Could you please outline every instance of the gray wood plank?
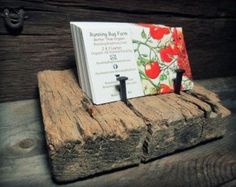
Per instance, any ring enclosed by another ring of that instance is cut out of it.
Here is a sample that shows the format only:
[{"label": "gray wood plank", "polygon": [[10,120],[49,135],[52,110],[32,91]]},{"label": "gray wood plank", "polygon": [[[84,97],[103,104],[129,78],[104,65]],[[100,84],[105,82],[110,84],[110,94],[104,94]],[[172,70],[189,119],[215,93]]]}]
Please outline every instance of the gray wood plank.
[{"label": "gray wood plank", "polygon": [[[104,175],[73,183],[65,186],[102,186],[157,186],[183,186],[216,186],[219,184],[229,181],[236,178],[236,152],[234,144],[236,135],[235,131],[230,133],[224,138],[186,151],[145,164],[141,164],[139,167],[135,167],[120,171],[111,173]],[[9,166],[7,167],[1,167],[1,186],[58,186],[51,179],[49,169],[46,160],[46,156],[41,155],[28,158],[15,159],[12,163],[8,162]]]},{"label": "gray wood plank", "polygon": [[[0,160],[4,160],[4,161],[13,159],[30,157],[36,155],[41,154],[45,152],[44,147],[44,135],[42,123],[41,118],[41,114],[39,109],[39,105],[38,101],[32,100],[28,100],[23,102],[20,101],[9,104],[6,103],[0,104],[0,151],[1,149],[0,156]],[[6,162],[1,162],[1,166],[5,166]]]},{"label": "gray wood plank", "polygon": [[236,180],[231,180],[233,181],[230,181],[226,183],[221,185],[221,187],[235,187],[236,185]]}]

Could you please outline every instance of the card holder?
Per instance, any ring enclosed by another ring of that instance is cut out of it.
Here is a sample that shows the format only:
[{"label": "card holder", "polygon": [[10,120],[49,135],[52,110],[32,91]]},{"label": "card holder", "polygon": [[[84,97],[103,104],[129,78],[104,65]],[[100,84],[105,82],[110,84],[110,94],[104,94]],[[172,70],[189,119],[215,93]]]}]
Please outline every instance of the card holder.
[{"label": "card holder", "polygon": [[[181,90],[189,90],[193,88],[192,76],[186,48],[183,35],[182,28],[178,27],[170,27],[162,25],[150,24],[119,23],[105,22],[71,22],[72,37],[75,50],[75,54],[78,72],[79,81],[82,89],[93,102],[95,104],[101,104],[121,100],[127,103],[127,99],[148,95],[161,94],[174,92],[179,94]],[[127,77],[127,80],[124,80],[115,76],[118,74],[122,77]],[[116,88],[120,86],[121,93]],[[121,84],[123,85],[121,89]]]}]

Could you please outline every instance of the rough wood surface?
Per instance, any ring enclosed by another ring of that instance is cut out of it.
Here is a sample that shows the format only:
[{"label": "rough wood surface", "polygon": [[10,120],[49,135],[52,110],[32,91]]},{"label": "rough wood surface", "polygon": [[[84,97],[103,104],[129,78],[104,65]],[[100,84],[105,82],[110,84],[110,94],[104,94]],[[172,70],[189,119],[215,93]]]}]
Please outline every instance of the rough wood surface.
[{"label": "rough wood surface", "polygon": [[[184,151],[150,162],[143,164],[142,162],[138,167],[134,167],[106,174],[64,185],[54,183],[51,177],[42,122],[40,111],[40,102],[37,100],[27,100],[14,102],[0,103],[0,186],[5,187],[26,187],[30,186],[71,187],[108,187],[112,186],[117,187],[126,187],[135,186],[140,187],[147,186],[154,187],[159,186],[182,187],[197,186],[202,187],[221,186],[228,187],[235,186],[236,176],[236,128],[235,124],[236,116],[236,77],[229,78],[220,78],[197,81],[218,94],[223,104],[233,112],[229,122],[226,135],[221,139]],[[27,144],[19,142],[33,142]]]},{"label": "rough wood surface", "polygon": [[83,178],[98,173],[132,165],[139,164],[142,151],[142,146],[146,131],[145,130],[146,126],[143,120],[137,116],[121,102],[117,102],[110,104],[106,104],[95,107],[96,112],[92,117],[82,103],[84,97],[82,92],[78,85],[73,71],[68,70],[66,71],[43,71],[38,74],[41,106],[47,141],[50,157],[52,164],[53,175],[57,181],[63,181],[74,180],[78,178]]},{"label": "rough wood surface", "polygon": [[229,116],[230,112],[220,104],[217,95],[207,90],[200,86],[196,86],[193,91],[179,95],[173,93],[160,95],[136,98],[129,100],[129,108],[120,101],[102,105],[93,105],[82,92],[78,85],[74,72],[71,70],[63,71],[43,71],[38,74],[39,86],[41,105],[47,141],[52,167],[53,175],[57,181],[66,181],[89,176],[98,173],[136,164],[139,164],[140,160],[146,161],[171,153],[178,150],[190,147],[207,140],[223,136],[225,132],[225,125],[224,120]]},{"label": "rough wood surface", "polygon": [[168,2],[164,0],[154,1],[151,0],[143,1],[130,0],[117,3],[107,0],[90,1],[80,0],[49,0],[45,1],[39,0],[22,0],[18,1],[0,0],[0,11],[5,7],[16,7],[23,6],[29,18],[25,20],[24,29],[21,35],[17,36],[9,35],[5,28],[3,19],[0,19],[0,88],[0,102],[33,98],[37,97],[37,72],[47,69],[62,69],[75,67],[74,52],[70,32],[69,21],[101,21],[136,22],[148,22],[164,24],[174,26],[182,26],[184,30],[185,38],[194,79],[199,79],[224,76],[231,76],[236,74],[236,67],[234,61],[234,55],[236,39],[235,29],[236,25],[236,2],[233,0],[221,0],[217,1],[211,0],[190,1],[184,0],[177,0],[173,2]]},{"label": "rough wood surface", "polygon": [[174,151],[183,149],[197,144],[204,141],[222,136],[225,134],[225,119],[227,123],[227,118],[230,114],[230,111],[228,110],[219,103],[219,99],[217,95],[199,85],[195,85],[194,89],[186,93],[182,92],[180,96],[173,93],[154,96],[131,99],[130,102],[134,111],[145,120],[148,127],[148,133],[144,143],[144,155],[143,160],[145,161],[165,155]]}]

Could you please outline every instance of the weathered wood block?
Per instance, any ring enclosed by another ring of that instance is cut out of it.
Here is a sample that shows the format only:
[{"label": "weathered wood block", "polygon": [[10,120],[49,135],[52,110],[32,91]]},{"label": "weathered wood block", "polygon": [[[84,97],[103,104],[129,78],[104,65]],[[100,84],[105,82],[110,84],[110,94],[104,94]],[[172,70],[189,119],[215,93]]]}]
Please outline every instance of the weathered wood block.
[{"label": "weathered wood block", "polygon": [[76,79],[72,71],[45,71],[38,74],[40,97],[42,111],[45,130],[50,159],[52,164],[52,172],[56,181],[68,181],[86,177],[101,172],[137,164],[140,162],[140,157],[142,153],[142,146],[146,131],[146,127],[144,121],[125,105],[121,102],[118,102],[87,108],[83,105],[83,94],[77,83]]},{"label": "weathered wood block", "polygon": [[39,73],[38,77],[41,105],[46,136],[50,159],[52,164],[52,174],[57,181],[68,181],[93,175],[102,172],[137,164],[141,161],[147,161],[173,152],[177,150],[188,148],[204,141],[222,136],[225,131],[225,125],[224,121],[230,113],[227,109],[222,106],[217,95],[209,91],[198,85],[195,86],[193,90],[186,92],[181,92],[181,96],[173,93],[168,94],[142,97],[130,99],[128,107],[121,102],[117,102],[95,106],[88,100],[79,87],[73,71],[67,70],[65,71],[44,71]]},{"label": "weathered wood block", "polygon": [[226,120],[228,115],[230,115],[230,111],[228,110],[219,103],[220,101],[217,95],[199,85],[195,85],[194,89],[185,93],[184,91],[179,95],[173,93],[132,99],[130,101],[132,109],[136,112],[136,114],[145,120],[148,128],[146,137],[143,148],[143,156],[142,160],[146,161],[174,152],[174,151],[184,149],[205,141],[211,139],[223,136],[226,130],[224,120]]}]

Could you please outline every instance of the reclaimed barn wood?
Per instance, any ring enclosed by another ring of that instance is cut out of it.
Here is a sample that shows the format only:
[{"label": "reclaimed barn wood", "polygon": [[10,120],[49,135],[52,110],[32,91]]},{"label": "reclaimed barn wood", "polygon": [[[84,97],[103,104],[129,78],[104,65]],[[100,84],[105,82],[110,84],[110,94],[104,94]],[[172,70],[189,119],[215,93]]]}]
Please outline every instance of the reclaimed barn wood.
[{"label": "reclaimed barn wood", "polygon": [[[236,77],[231,77],[227,78],[217,78],[198,81],[201,85],[217,93],[225,106],[232,111],[232,115],[227,126],[227,132],[224,137],[215,141],[162,158],[145,164],[141,163],[138,167],[134,167],[106,174],[64,185],[54,183],[50,174],[50,168],[48,164],[48,159],[42,121],[40,111],[40,102],[38,100],[25,100],[23,101],[0,103],[0,186],[15,187],[29,186],[72,187],[106,187],[115,186],[119,187],[130,186],[135,186],[139,187],[148,186],[152,187],[159,186],[178,186],[182,187],[197,186],[201,187],[212,186],[220,186],[229,187],[234,186],[236,179],[236,148],[235,144],[236,136],[236,128],[235,124],[236,116],[236,97],[235,93],[236,89]],[[31,142],[27,147],[24,142]]]},{"label": "reclaimed barn wood", "polygon": [[92,1],[78,0],[49,0],[45,1],[41,0],[22,0],[16,1],[0,0],[0,11],[5,7],[16,7],[23,6],[29,18],[25,22],[23,32],[17,36],[10,35],[5,28],[3,19],[0,19],[0,102],[33,98],[37,98],[37,72],[47,69],[55,69],[60,70],[75,67],[75,61],[69,25],[69,21],[107,21],[130,22],[148,22],[164,24],[174,26],[182,26],[184,30],[185,38],[194,79],[236,75],[236,66],[234,62],[234,55],[236,39],[236,34],[234,30],[236,26],[236,2],[233,0],[222,0],[218,1],[210,0],[191,1],[181,0],[177,0],[173,2],[169,2],[162,0],[158,1],[146,0],[148,1],[136,0],[117,2],[105,0]]},{"label": "reclaimed barn wood", "polygon": [[43,119],[50,159],[52,164],[52,171],[54,178],[58,181],[67,181],[82,178],[103,172],[137,164],[141,161],[147,161],[173,152],[177,150],[185,149],[207,140],[223,136],[225,132],[225,121],[231,112],[220,104],[217,95],[198,85],[191,91],[178,95],[174,93],[136,98],[129,100],[129,108],[120,101],[101,105],[93,105],[80,89],[76,79],[75,74],[72,70],[58,71],[43,71],[38,74],[40,97]]},{"label": "reclaimed barn wood", "polygon": [[82,103],[84,97],[82,92],[77,83],[75,76],[71,70],[66,71],[59,71],[55,72],[49,71],[40,72],[38,76],[39,82],[40,98],[47,143],[49,150],[50,158],[52,162],[52,170],[55,180],[60,181],[65,181],[74,180],[78,178],[83,178],[98,173],[132,165],[139,164],[142,151],[142,146],[146,131],[146,127],[144,121],[136,115],[120,101],[112,104],[106,104],[94,107],[93,113],[89,113]]},{"label": "reclaimed barn wood", "polygon": [[230,114],[230,111],[224,107],[219,103],[219,99],[216,94],[213,93],[199,85],[195,85],[193,90],[189,91],[186,93],[183,92],[179,95],[173,93],[154,96],[131,99],[130,102],[132,109],[141,117],[145,120],[148,128],[148,133],[144,143],[144,155],[143,160],[146,161],[165,155],[172,152],[186,148],[207,140],[223,136],[225,133],[225,125]]}]

